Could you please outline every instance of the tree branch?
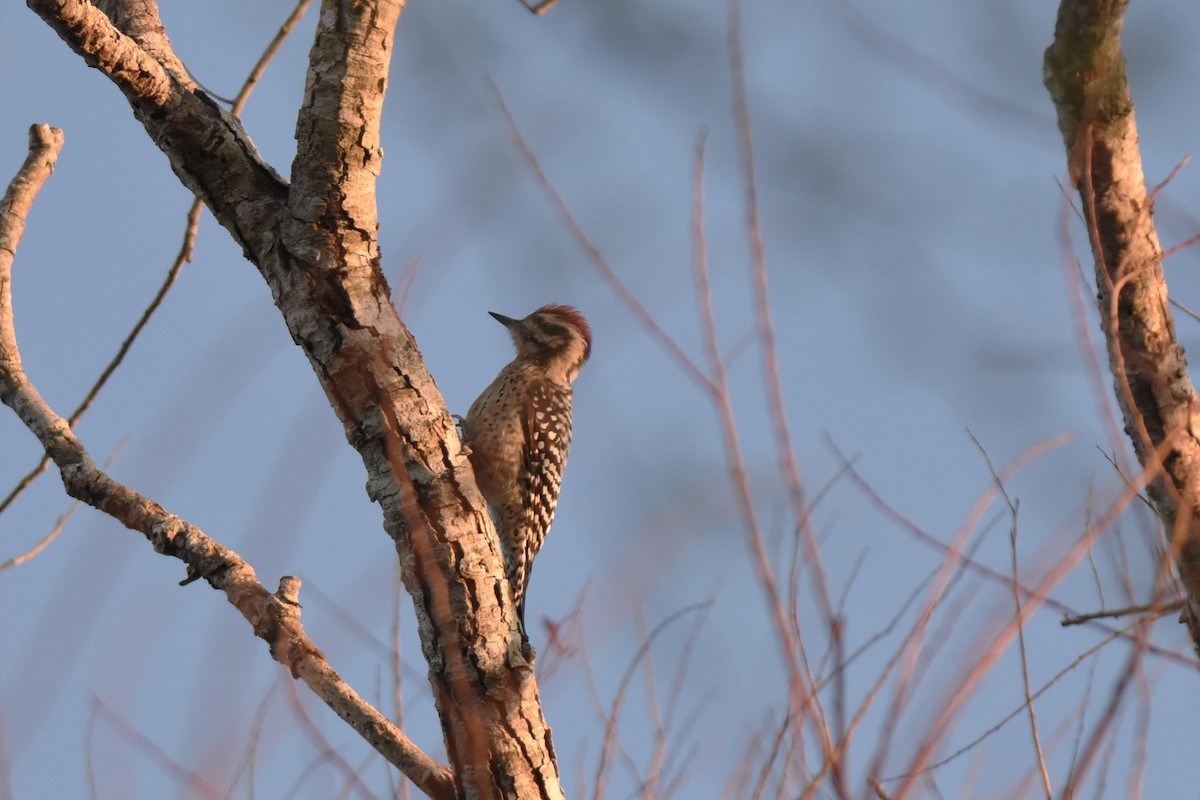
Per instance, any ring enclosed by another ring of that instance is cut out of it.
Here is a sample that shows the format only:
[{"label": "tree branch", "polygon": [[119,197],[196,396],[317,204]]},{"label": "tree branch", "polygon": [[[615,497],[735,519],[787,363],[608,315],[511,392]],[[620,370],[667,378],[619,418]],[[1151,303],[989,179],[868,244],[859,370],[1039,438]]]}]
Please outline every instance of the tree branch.
[{"label": "tree branch", "polygon": [[1200,648],[1200,438],[1200,411],[1183,349],[1177,342],[1162,266],[1162,251],[1152,217],[1154,196],[1146,193],[1133,104],[1120,45],[1120,33],[1128,0],[1063,0],[1059,8],[1054,42],[1045,53],[1045,83],[1057,108],[1059,125],[1066,147],[1070,179],[1080,194],[1094,256],[1101,324],[1106,339],[1116,392],[1135,451],[1144,468],[1157,475],[1147,490],[1172,540],[1173,555],[1189,597],[1185,617],[1194,645]]},{"label": "tree branch", "polygon": [[[103,72],[121,90],[154,143],[166,154],[176,175],[196,196],[201,198],[247,253],[261,255],[271,250],[277,242],[276,220],[287,191],[286,183],[259,155],[237,117],[221,108],[188,78],[175,75],[133,39],[121,32],[103,12],[84,0],[27,0],[28,6],[46,21],[87,64]],[[164,35],[155,39],[156,50],[170,48]]]},{"label": "tree branch", "polygon": [[188,582],[200,577],[222,592],[252,625],[255,635],[268,642],[272,656],[306,684],[375,748],[432,798],[454,798],[454,782],[448,770],[435,762],[342,680],[304,631],[291,582],[284,578],[279,595],[273,595],[259,582],[253,569],[238,555],[161,506],[111,478],[95,464],[66,421],[54,412],[27,378],[21,364],[13,326],[11,267],[26,215],[34,197],[49,174],[63,142],[62,131],[37,124],[30,131],[30,154],[0,205],[0,401],[11,407],[38,439],[59,468],[67,493],[144,535],[157,552],[180,559],[187,564]]},{"label": "tree branch", "polygon": [[398,0],[325,0],[321,8],[297,130],[297,151],[289,187],[259,157],[238,121],[198,90],[190,90],[88,4],[63,0],[26,0],[88,63],[102,70],[119,86],[181,180],[202,198],[263,274],[294,340],[302,347],[367,471],[367,495],[381,504],[385,528],[395,541],[405,583],[413,602],[452,770],[460,793],[467,797],[562,798],[550,732],[542,715],[529,649],[501,581],[506,580],[498,540],[443,399],[395,309],[379,263],[375,183],[381,161],[379,125],[394,30],[402,5]]},{"label": "tree branch", "polygon": [[29,133],[29,149],[26,159],[0,201],[0,363],[21,369],[20,355],[16,343],[11,294],[11,270],[16,250],[24,231],[25,221],[33,202],[44,183],[52,172],[64,140],[63,131],[44,125],[33,125]]}]

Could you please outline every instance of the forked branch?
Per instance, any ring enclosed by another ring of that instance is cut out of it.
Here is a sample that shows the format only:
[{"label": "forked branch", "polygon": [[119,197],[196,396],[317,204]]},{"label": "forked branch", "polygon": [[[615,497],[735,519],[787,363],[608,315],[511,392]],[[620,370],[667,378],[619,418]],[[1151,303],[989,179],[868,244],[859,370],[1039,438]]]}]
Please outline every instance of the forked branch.
[{"label": "forked branch", "polygon": [[303,106],[298,110],[297,149],[289,183],[261,158],[237,119],[169,65],[167,38],[153,33],[158,19],[151,0],[138,3],[139,38],[127,34],[90,3],[61,0],[26,0],[78,54],[117,84],[156,145],[166,154],[177,176],[206,204],[262,274],[295,342],[301,347],[367,470],[367,494],[382,507],[384,527],[395,541],[406,586],[412,598],[457,791],[468,797],[562,797],[553,749],[514,608],[498,586],[505,576],[497,539],[441,394],[394,307],[380,266],[374,184],[380,168],[379,125],[400,0],[323,1],[310,58]]}]

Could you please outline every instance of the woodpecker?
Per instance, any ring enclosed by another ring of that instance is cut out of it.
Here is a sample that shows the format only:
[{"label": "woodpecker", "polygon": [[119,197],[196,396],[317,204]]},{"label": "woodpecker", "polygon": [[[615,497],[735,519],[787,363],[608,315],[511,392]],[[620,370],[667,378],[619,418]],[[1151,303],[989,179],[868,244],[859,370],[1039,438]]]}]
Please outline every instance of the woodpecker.
[{"label": "woodpecker", "polygon": [[553,519],[572,434],[572,383],[591,353],[591,329],[582,315],[572,306],[547,304],[520,320],[492,312],[488,313],[508,329],[516,349],[516,356],[472,404],[461,426],[476,480],[497,525],[513,599],[520,620],[524,625],[524,600],[532,562],[543,543]]}]

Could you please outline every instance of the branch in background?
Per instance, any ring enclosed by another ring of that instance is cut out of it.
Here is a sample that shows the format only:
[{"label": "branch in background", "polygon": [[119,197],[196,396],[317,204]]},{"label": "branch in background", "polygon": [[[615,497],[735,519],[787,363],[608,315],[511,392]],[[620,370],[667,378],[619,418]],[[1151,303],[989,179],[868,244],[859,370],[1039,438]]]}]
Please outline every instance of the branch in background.
[{"label": "branch in background", "polygon": [[[863,494],[867,501],[901,528],[922,543],[943,554],[948,553],[950,546],[942,542],[891,506],[850,463],[849,459],[830,441],[829,446],[848,471],[851,481]],[[1007,585],[1012,579],[964,553],[958,553],[955,560],[960,560],[965,568],[998,585]],[[1166,648],[1150,645],[1149,652],[1175,664],[1197,671],[1200,667],[1194,658]],[[1052,597],[1046,597],[1044,601],[1046,606],[1066,616],[1079,616],[1079,611]],[[1113,629],[1094,619],[1085,622],[1106,635],[1124,636],[1121,632]],[[1088,537],[1094,539],[1100,535],[1101,529],[1096,522],[1089,520],[1086,529]],[[1034,597],[1034,590],[1023,584],[1017,584],[1024,601]],[[1126,508],[1121,500],[1109,512],[1111,521]],[[1126,479],[1125,485],[1132,496],[1139,497],[1140,489],[1132,483],[1132,479]],[[1133,636],[1126,636],[1127,641],[1133,642]]]},{"label": "branch in background", "polygon": [[788,719],[800,729],[808,722],[821,743],[827,762],[833,751],[832,737],[808,661],[801,632],[789,623],[788,606],[780,595],[778,584],[759,521],[735,415],[725,362],[720,352],[709,274],[707,244],[704,219],[703,168],[704,138],[697,143],[692,182],[692,219],[691,232],[694,279],[712,386],[712,397],[722,435],[728,471],[758,583],[763,590],[788,678]]},{"label": "branch in background", "polygon": [[0,562],[0,572],[24,563],[36,557],[53,541],[59,536],[66,524],[78,509],[81,504],[77,501],[71,505],[69,509],[59,517],[52,529],[28,550],[18,555]]},{"label": "branch in background", "polygon": [[1111,618],[1117,618],[1128,615],[1147,615],[1157,618],[1170,613],[1182,611],[1185,607],[1185,601],[1179,600],[1173,602],[1131,606],[1075,615],[1064,615],[1060,621],[1061,626],[1066,627],[1083,624],[1093,620]]},{"label": "branch in background", "polygon": [[620,277],[596,244],[591,240],[571,211],[565,200],[550,180],[533,150],[522,134],[498,87],[491,83],[493,94],[515,145],[567,230],[588,257],[594,267],[647,332],[679,366],[687,377],[711,395],[717,388],[703,370],[662,327],[653,315]]},{"label": "branch in background", "polygon": [[971,438],[985,461],[996,485],[1008,508],[1011,520],[1009,540],[1012,581],[1011,590],[1015,609],[1014,620],[1017,630],[1018,649],[1025,702],[1028,715],[1035,759],[1047,800],[1053,800],[1053,789],[1039,730],[1029,672],[1029,661],[1022,610],[1019,578],[1020,574],[1017,543],[1018,537],[1019,501],[1012,498],[986,450],[972,433]]},{"label": "branch in background", "polygon": [[[936,716],[925,737],[919,744],[903,782],[895,794],[900,798],[915,789],[914,783],[931,761],[934,751],[944,739],[952,723],[962,711],[968,699],[975,693],[984,677],[988,675],[1017,634],[1018,624],[1032,616],[1047,600],[1050,593],[1088,553],[1095,539],[1114,524],[1140,490],[1158,475],[1153,469],[1147,469],[1123,492],[1098,521],[1073,543],[1069,550],[1047,569],[1022,607],[1020,616],[1011,620],[999,632],[983,631],[970,651],[981,654],[966,665],[963,674],[950,684],[954,689],[938,706]],[[999,474],[1002,480],[1008,480],[1020,465],[1064,439],[1061,435],[1029,449]],[[1139,629],[1132,639],[1139,664],[1142,653],[1148,652],[1143,630]],[[1020,592],[1020,587],[1010,579],[1008,583]]]},{"label": "branch in background", "polygon": [[[10,559],[0,562],[0,572],[28,561],[36,557],[53,541],[60,535],[66,524],[74,515],[81,505],[80,501],[75,501],[57,520],[52,529],[29,550]],[[124,445],[124,441],[114,449],[106,461],[104,466],[105,470],[109,468]],[[49,463],[49,456],[44,458]]]}]

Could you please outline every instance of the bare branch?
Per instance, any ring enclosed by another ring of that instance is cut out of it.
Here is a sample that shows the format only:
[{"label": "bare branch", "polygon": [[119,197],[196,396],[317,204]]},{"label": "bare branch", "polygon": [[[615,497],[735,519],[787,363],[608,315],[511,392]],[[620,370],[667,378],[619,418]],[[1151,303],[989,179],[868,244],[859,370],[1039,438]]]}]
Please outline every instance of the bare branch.
[{"label": "bare branch", "polygon": [[[950,547],[936,538],[888,504],[852,466],[846,456],[839,451],[833,443],[828,443],[848,470],[851,481],[863,492],[865,497],[885,515],[926,545],[941,553],[947,553]],[[1011,578],[960,552],[956,557],[961,560],[965,568],[999,585],[1009,585]],[[1199,668],[1194,659],[1161,647],[1150,645],[1148,652],[1194,670]],[[1125,508],[1124,501],[1120,500],[1113,506],[1103,522],[1089,522],[1086,528],[1088,538],[1093,538]],[[1045,597],[1044,601],[1047,607],[1068,616],[1078,616],[1079,612],[1053,597]],[[1085,622],[1106,634],[1122,634],[1096,620],[1085,620]],[[1036,591],[1020,583],[1017,587],[1025,601],[1032,598]],[[1130,497],[1137,497],[1139,489],[1131,483],[1126,483]],[[1132,635],[1127,637],[1132,642]]]},{"label": "bare branch", "polygon": [[[64,0],[27,0],[28,6],[42,17],[89,65],[102,71],[124,94],[153,141],[166,154],[176,175],[196,196],[204,200],[219,221],[246,251],[262,254],[270,250],[277,240],[275,220],[286,193],[286,182],[260,157],[237,117],[221,108],[188,78],[178,78],[128,36],[121,32],[102,11],[87,3]],[[164,36],[158,45],[166,46]]]},{"label": "bare branch", "polygon": [[143,533],[159,553],[179,558],[188,565],[188,582],[198,576],[223,593],[270,646],[273,657],[304,682],[374,747],[434,798],[452,798],[455,792],[449,772],[435,763],[340,678],[302,629],[297,608],[276,598],[259,583],[253,569],[237,555],[157,504],[112,479],[95,465],[62,418],[53,413],[21,372],[6,360],[0,363],[0,399],[14,409],[52,455],[70,495],[106,513],[129,528]]},{"label": "bare branch", "polygon": [[712,605],[710,600],[685,607],[674,612],[658,623],[648,634],[643,632],[638,650],[634,654],[624,672],[606,718],[605,731],[601,753],[595,774],[592,798],[598,800],[604,796],[607,783],[607,778],[613,758],[613,753],[617,743],[617,725],[628,688],[642,659],[647,657],[651,646],[656,638],[675,621],[692,612],[703,611]]},{"label": "bare branch", "polygon": [[713,398],[723,439],[727,465],[757,580],[763,590],[788,678],[789,709],[786,716],[799,726],[809,720],[808,705],[813,704],[813,728],[821,738],[826,755],[832,754],[833,746],[813,677],[808,666],[800,631],[790,625],[787,605],[780,594],[777,578],[766,547],[754,501],[733,407],[726,366],[720,352],[709,276],[707,244],[704,225],[703,156],[705,142],[703,136],[697,144],[692,183],[692,219],[691,232],[694,279],[713,391]]},{"label": "bare branch", "polygon": [[1184,600],[1162,603],[1144,604],[1081,614],[1065,615],[1060,621],[1060,625],[1064,627],[1082,624],[1093,620],[1109,618],[1117,618],[1128,615],[1149,615],[1157,618],[1173,612],[1178,612],[1184,608]]},{"label": "bare branch", "polygon": [[113,23],[115,27],[135,41],[145,52],[157,61],[180,82],[192,89],[196,86],[187,69],[175,54],[163,27],[155,0],[96,0],[95,4]]},{"label": "bare branch", "polygon": [[[61,130],[45,125],[33,125],[29,132],[29,151],[25,161],[0,201],[0,281],[0,315],[0,327],[12,330],[10,274],[15,252],[24,231],[25,221],[33,202],[45,181],[52,172],[63,143],[63,134]],[[0,347],[11,347],[11,351],[0,350],[4,358],[18,358],[15,340],[0,339]]]},{"label": "bare branch", "polygon": [[233,100],[231,110],[236,116],[240,114],[251,93],[265,72],[267,66],[279,51],[283,44],[307,11],[311,4],[311,0],[299,0],[293,10],[281,25],[276,34],[264,50],[248,75],[238,93]]},{"label": "bare branch", "polygon": [[1017,629],[1018,650],[1021,669],[1022,684],[1031,731],[1031,737],[1037,766],[1047,800],[1053,800],[1053,790],[1039,731],[1030,680],[1024,620],[1022,614],[1017,545],[1018,533],[1019,503],[1010,496],[987,451],[972,433],[971,438],[984,458],[996,486],[1008,507],[1011,521],[1010,532],[1011,586],[1015,609],[1014,622]]},{"label": "bare branch", "polygon": [[1143,467],[1155,474],[1146,489],[1172,538],[1173,553],[1190,602],[1185,617],[1194,645],[1200,648],[1200,436],[1200,410],[1184,352],[1177,339],[1162,267],[1163,254],[1151,215],[1154,195],[1147,196],[1132,100],[1119,39],[1128,0],[1063,0],[1059,8],[1054,42],[1045,53],[1045,84],[1057,108],[1059,127],[1065,143],[1071,184],[1079,191],[1093,251],[1101,319],[1120,406],[1136,453]]},{"label": "bare branch", "polygon": [[728,0],[730,66],[734,118],[737,126],[745,206],[745,230],[749,246],[756,319],[764,382],[780,470],[784,477],[800,537],[805,549],[805,565],[812,575],[813,593],[832,636],[836,638],[840,623],[829,590],[805,498],[804,486],[792,439],[781,379],[775,327],[772,317],[765,246],[759,209],[752,122],[746,91],[742,47],[741,0]]},{"label": "bare branch", "polygon": [[[965,671],[963,676],[952,684],[955,688],[941,705],[925,739],[919,744],[907,776],[896,794],[902,797],[914,788],[915,780],[932,759],[933,752],[984,676],[988,674],[1017,633],[1017,624],[1035,613],[1046,600],[1051,590],[1056,587],[1086,554],[1096,536],[1109,528],[1139,490],[1156,477],[1156,472],[1148,469],[1141,474],[1131,488],[1127,489],[1101,519],[1079,539],[1059,561],[1051,565],[1032,592],[1022,609],[1020,617],[1007,624],[1000,632],[982,635],[975,650],[981,654]],[[1138,662],[1147,650],[1144,628],[1138,628],[1134,639]],[[1046,449],[1050,441],[1026,453],[1029,457],[1039,449]],[[1000,476],[1006,479],[1013,473],[1012,468],[1001,471]],[[1072,793],[1067,789],[1066,797]]]},{"label": "bare branch", "polygon": [[93,713],[96,718],[104,718],[119,737],[124,739],[174,779],[184,791],[179,793],[205,798],[209,800],[217,800],[228,796],[204,776],[180,763],[169,755],[160,745],[121,716],[118,711],[97,698],[93,700]]},{"label": "bare branch", "polygon": [[251,624],[256,635],[268,642],[273,657],[299,678],[388,759],[433,797],[453,798],[454,786],[450,774],[411,743],[404,734],[343,682],[302,629],[298,606],[280,600],[260,584],[252,568],[238,555],[152,501],[112,479],[94,463],[67,423],[48,406],[26,375],[21,364],[13,324],[11,285],[11,267],[26,215],[36,193],[52,169],[63,140],[62,132],[41,124],[31,129],[29,156],[0,204],[0,401],[11,407],[40,442],[59,468],[67,494],[106,513],[130,529],[141,532],[160,553],[178,558],[187,564],[188,582],[201,577],[223,593]]},{"label": "bare branch", "polygon": [[53,541],[58,537],[69,520],[79,508],[80,502],[74,502],[69,509],[59,517],[52,529],[28,550],[11,558],[0,562],[0,572],[20,565],[36,557]]}]

